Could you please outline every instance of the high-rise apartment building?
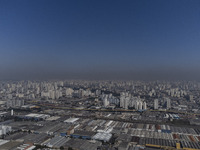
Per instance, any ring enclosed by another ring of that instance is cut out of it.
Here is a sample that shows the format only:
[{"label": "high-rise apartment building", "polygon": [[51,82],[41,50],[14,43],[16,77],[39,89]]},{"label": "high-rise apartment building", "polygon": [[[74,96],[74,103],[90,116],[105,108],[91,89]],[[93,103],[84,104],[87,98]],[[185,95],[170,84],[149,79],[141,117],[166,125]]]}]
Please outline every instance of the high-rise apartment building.
[{"label": "high-rise apartment building", "polygon": [[154,109],[157,110],[158,108],[158,99],[155,99],[154,102]]}]

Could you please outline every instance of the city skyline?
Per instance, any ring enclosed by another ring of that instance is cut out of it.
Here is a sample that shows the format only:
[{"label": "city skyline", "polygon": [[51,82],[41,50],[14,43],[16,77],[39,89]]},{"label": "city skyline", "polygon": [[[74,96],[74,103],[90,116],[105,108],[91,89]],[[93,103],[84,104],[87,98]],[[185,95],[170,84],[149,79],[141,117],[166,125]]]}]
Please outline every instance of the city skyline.
[{"label": "city skyline", "polygon": [[187,0],[149,1],[147,0],[141,1],[58,1],[46,0],[40,1],[25,1],[21,0],[15,1],[6,1],[0,0],[0,16],[1,20],[0,27],[1,31],[0,38],[0,69],[0,79],[17,79],[15,80],[30,79],[106,79],[155,80],[159,79],[164,80],[168,79],[177,80],[199,80],[200,73],[199,68],[200,45],[199,41],[200,37],[199,25],[200,9],[200,1],[195,0],[191,1]]},{"label": "city skyline", "polygon": [[42,149],[49,150],[168,150],[200,150],[200,57],[200,0],[194,0],[75,0],[0,0],[0,150],[38,150]]}]

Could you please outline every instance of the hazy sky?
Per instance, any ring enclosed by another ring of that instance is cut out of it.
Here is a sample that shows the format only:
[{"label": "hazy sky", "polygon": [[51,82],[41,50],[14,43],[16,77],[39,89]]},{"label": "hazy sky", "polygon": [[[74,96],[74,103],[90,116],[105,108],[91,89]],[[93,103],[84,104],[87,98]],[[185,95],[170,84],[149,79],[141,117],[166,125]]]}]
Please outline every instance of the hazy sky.
[{"label": "hazy sky", "polygon": [[170,77],[171,78],[185,79],[189,78],[193,79],[200,78],[200,0],[0,0],[0,79],[33,79],[58,78],[103,79],[157,79]]}]

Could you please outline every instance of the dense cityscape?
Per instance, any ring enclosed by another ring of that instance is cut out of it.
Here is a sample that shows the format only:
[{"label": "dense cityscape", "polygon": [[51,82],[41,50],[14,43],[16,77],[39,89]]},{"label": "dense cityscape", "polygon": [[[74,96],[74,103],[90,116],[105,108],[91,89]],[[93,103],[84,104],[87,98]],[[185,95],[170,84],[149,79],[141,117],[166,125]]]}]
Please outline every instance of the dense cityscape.
[{"label": "dense cityscape", "polygon": [[0,150],[200,150],[200,27],[200,0],[0,0]]},{"label": "dense cityscape", "polygon": [[45,149],[68,149],[93,150],[116,149],[120,150],[155,149],[200,149],[200,112],[198,108],[200,107],[200,82],[179,81],[175,82],[169,81],[156,81],[152,82],[136,81],[96,81],[74,80],[68,80],[66,81],[1,81],[0,86],[1,121],[0,132],[1,137],[0,144],[0,149],[37,149],[41,148]]}]

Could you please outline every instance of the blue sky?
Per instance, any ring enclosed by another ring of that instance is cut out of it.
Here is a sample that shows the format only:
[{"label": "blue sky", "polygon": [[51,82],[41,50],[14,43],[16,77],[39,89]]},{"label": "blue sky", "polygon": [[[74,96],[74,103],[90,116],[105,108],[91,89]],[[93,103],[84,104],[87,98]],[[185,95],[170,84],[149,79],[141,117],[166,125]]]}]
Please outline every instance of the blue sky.
[{"label": "blue sky", "polygon": [[198,73],[200,66],[200,0],[113,0],[31,0],[0,0],[0,75],[3,80],[5,78],[10,79],[14,78],[18,79],[29,78],[83,78],[99,78],[98,75],[105,79],[110,78],[131,79],[138,74],[148,74],[153,77],[152,71],[161,76],[167,72],[176,72],[176,77],[180,71],[189,75]]}]

